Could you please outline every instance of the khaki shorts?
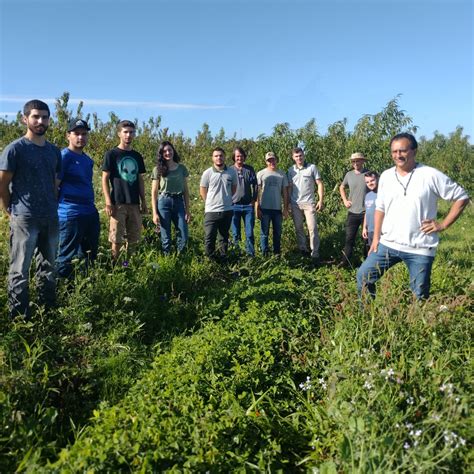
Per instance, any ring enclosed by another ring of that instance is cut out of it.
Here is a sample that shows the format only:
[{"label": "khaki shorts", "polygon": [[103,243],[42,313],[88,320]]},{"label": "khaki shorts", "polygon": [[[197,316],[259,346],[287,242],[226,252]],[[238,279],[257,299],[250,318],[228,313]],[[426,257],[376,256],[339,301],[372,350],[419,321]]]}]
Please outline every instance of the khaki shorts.
[{"label": "khaki shorts", "polygon": [[140,211],[139,205],[129,204],[122,204],[116,205],[114,215],[110,217],[109,238],[109,242],[116,244],[122,244],[125,240],[130,244],[134,244],[140,242],[142,227],[142,217]]}]

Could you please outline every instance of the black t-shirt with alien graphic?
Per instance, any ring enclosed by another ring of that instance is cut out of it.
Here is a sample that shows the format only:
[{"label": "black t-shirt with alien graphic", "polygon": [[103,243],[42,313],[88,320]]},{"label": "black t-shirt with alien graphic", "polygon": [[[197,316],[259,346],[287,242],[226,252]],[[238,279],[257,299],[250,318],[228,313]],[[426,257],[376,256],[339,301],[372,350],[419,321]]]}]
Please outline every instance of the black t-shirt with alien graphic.
[{"label": "black t-shirt with alien graphic", "polygon": [[113,204],[139,204],[139,175],[146,172],[143,158],[141,154],[133,150],[123,150],[117,147],[105,153],[102,171],[110,172],[111,198]]}]

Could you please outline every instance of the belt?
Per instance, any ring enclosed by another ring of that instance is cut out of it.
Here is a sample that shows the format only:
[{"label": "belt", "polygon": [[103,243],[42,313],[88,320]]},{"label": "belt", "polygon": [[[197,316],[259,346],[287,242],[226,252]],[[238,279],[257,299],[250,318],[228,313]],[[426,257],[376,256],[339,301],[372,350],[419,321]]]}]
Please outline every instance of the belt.
[{"label": "belt", "polygon": [[161,196],[164,196],[174,198],[178,198],[183,196],[183,193],[173,193],[163,192],[162,191]]}]

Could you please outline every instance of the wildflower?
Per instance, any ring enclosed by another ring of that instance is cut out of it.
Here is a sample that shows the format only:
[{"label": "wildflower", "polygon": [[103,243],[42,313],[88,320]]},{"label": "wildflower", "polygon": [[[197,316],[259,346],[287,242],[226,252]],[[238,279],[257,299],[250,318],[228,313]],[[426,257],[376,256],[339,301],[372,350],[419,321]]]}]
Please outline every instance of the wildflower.
[{"label": "wildflower", "polygon": [[441,392],[446,393],[447,396],[452,396],[453,392],[453,384],[451,383],[445,383],[441,385],[439,389]]},{"label": "wildflower", "polygon": [[437,413],[433,413],[431,417],[433,421],[439,422],[441,420],[441,416]]},{"label": "wildflower", "polygon": [[407,404],[412,405],[414,404],[414,398],[410,396],[408,396],[406,402],[407,400]]},{"label": "wildflower", "polygon": [[403,379],[399,377],[396,378],[396,383],[400,385],[403,383]]},{"label": "wildflower", "polygon": [[327,389],[327,385],[324,379],[325,378],[320,378],[319,377],[318,382],[325,391]]},{"label": "wildflower", "polygon": [[129,262],[127,261],[123,261],[122,264],[122,266],[126,268],[129,267]]},{"label": "wildflower", "polygon": [[409,422],[407,422],[406,424],[405,422],[405,426],[408,430],[409,429],[413,428],[413,424]]},{"label": "wildflower", "polygon": [[309,376],[307,376],[306,381],[299,384],[300,389],[304,390],[302,391],[307,391],[312,389],[312,385],[311,380]]},{"label": "wildflower", "polygon": [[159,268],[159,264],[155,262],[151,262],[150,265],[152,268],[153,269],[155,270]]},{"label": "wildflower", "polygon": [[403,446],[405,450],[406,450],[410,449],[410,444],[407,442],[405,442]]},{"label": "wildflower", "polygon": [[450,309],[445,305],[440,305],[439,309],[438,307],[439,312],[446,312]]},{"label": "wildflower", "polygon": [[89,322],[83,324],[83,329],[86,331],[90,331],[92,328],[92,324]]},{"label": "wildflower", "polygon": [[129,303],[132,302],[132,298],[127,296],[126,295],[123,299],[123,300],[125,303]]},{"label": "wildflower", "polygon": [[380,373],[380,375],[384,377],[385,379],[386,380],[390,380],[388,379],[392,378],[395,373],[394,369],[390,368],[388,369],[382,369]]},{"label": "wildflower", "polygon": [[367,389],[368,390],[372,389],[373,387],[373,385],[367,380],[366,380],[363,387]]},{"label": "wildflower", "polygon": [[390,357],[391,359],[391,353],[390,351],[386,351],[385,354],[385,358],[389,359]]}]

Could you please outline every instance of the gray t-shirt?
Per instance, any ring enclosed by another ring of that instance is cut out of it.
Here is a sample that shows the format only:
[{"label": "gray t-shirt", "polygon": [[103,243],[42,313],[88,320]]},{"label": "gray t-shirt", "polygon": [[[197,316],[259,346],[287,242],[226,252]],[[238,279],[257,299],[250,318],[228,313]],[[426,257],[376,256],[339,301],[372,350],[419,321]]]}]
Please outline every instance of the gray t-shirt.
[{"label": "gray t-shirt", "polygon": [[282,206],[282,194],[283,188],[288,186],[288,180],[286,174],[282,171],[278,169],[275,172],[266,168],[257,173],[257,182],[261,192],[260,206],[262,209],[277,210],[281,210]]},{"label": "gray t-shirt", "polygon": [[366,191],[367,190],[364,176],[365,168],[360,174],[356,174],[354,170],[348,172],[345,176],[342,183],[343,186],[349,186],[349,196],[348,198],[352,203],[351,207],[347,210],[351,213],[359,214],[365,212],[364,202]]},{"label": "gray t-shirt", "polygon": [[314,164],[305,164],[305,165],[300,169],[295,165],[289,168],[288,173],[288,182],[292,185],[291,200],[291,204],[304,203],[315,203],[315,181],[321,179],[319,171]]},{"label": "gray t-shirt", "polygon": [[38,146],[25,137],[21,137],[7,145],[0,158],[0,171],[9,171],[13,173],[10,189],[11,194],[10,209],[12,215],[19,216],[41,218],[57,217],[58,203],[55,180],[57,175],[61,170],[62,161],[60,149],[48,142],[43,146]]},{"label": "gray t-shirt", "polygon": [[205,212],[220,212],[232,210],[233,201],[232,200],[232,186],[237,186],[237,175],[233,169],[225,167],[223,171],[219,171],[213,166],[204,171],[200,181],[200,187],[204,187],[207,188],[207,195],[205,203]]}]

